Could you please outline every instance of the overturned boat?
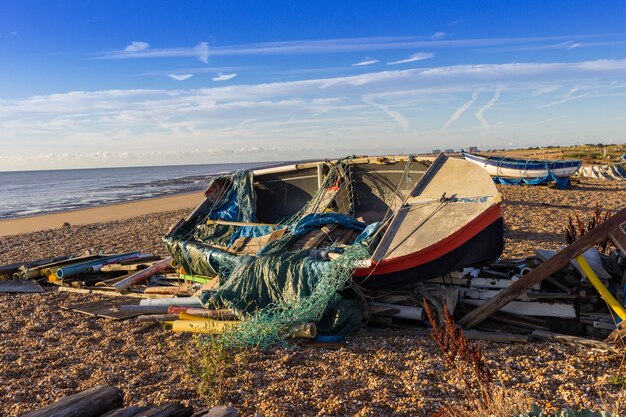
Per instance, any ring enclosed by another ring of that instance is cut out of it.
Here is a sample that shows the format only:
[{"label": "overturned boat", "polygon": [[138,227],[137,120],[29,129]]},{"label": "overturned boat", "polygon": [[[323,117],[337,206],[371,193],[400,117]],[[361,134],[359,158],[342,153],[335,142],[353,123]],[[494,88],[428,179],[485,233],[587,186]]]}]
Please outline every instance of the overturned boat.
[{"label": "overturned boat", "polygon": [[[164,239],[167,249],[181,267],[188,273],[206,276],[229,276],[242,259],[253,259],[299,253],[307,258],[307,269],[341,258],[349,246],[361,246],[367,252],[352,269],[353,282],[365,290],[407,288],[421,281],[440,276],[462,267],[486,265],[498,258],[503,248],[503,222],[500,196],[490,176],[472,162],[440,155],[434,161],[407,156],[355,157],[334,161],[311,162],[240,172],[213,178],[205,192],[206,198],[189,216],[173,227]],[[298,275],[293,266],[275,267],[274,275]]]},{"label": "overturned boat", "polygon": [[567,179],[578,171],[583,161],[577,159],[569,160],[549,160],[527,159],[496,156],[484,156],[468,153],[461,150],[464,159],[474,163],[486,170],[491,176],[497,178],[499,183],[508,184],[517,184],[523,182],[529,184],[541,184],[553,181],[563,188],[569,184]]}]

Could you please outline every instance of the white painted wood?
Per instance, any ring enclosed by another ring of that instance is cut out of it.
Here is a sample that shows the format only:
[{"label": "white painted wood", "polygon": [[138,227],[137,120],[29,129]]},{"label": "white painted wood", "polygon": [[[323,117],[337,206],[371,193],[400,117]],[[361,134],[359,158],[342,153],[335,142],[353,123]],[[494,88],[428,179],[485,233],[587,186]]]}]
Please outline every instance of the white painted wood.
[{"label": "white painted wood", "polygon": [[[526,302],[520,301],[513,301],[503,306],[499,311],[520,315],[544,317],[576,318],[576,313],[573,305],[561,303]],[[483,304],[489,300],[462,299],[461,302],[471,305],[478,306]]]}]

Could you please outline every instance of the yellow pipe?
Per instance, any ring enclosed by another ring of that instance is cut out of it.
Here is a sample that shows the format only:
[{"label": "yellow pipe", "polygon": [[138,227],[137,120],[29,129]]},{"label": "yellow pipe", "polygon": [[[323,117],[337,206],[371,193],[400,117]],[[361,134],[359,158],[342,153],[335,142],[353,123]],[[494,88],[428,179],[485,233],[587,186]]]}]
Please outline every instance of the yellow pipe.
[{"label": "yellow pipe", "polygon": [[207,320],[177,320],[172,323],[172,330],[175,332],[187,332],[207,334],[221,334],[228,328],[239,323],[237,322],[229,321]]},{"label": "yellow pipe", "polygon": [[314,339],[317,335],[317,331],[315,323],[303,323],[292,328],[291,331],[290,337],[295,338],[303,338]]},{"label": "yellow pipe", "polygon": [[576,260],[584,272],[589,281],[600,294],[604,300],[609,306],[622,320],[626,320],[626,312],[623,307],[613,296],[603,284],[591,268],[582,254],[576,257]]}]

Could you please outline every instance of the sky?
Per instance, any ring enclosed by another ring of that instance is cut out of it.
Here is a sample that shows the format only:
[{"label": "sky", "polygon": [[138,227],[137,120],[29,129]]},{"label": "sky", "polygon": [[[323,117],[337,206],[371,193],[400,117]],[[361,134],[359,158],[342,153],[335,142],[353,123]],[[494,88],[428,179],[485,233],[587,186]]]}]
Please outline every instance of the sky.
[{"label": "sky", "polygon": [[477,146],[481,149],[592,143],[626,143],[626,1],[310,1],[126,1],[0,0],[0,171],[287,160],[373,154],[426,152],[435,149]]}]

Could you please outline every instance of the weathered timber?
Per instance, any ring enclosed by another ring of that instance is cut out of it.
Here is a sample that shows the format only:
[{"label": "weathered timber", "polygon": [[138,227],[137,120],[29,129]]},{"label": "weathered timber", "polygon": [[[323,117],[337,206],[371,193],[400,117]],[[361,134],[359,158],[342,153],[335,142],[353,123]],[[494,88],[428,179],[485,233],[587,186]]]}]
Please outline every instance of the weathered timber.
[{"label": "weathered timber", "polygon": [[0,281],[0,293],[41,293],[45,291],[43,289],[36,280],[10,280],[8,281]]},{"label": "weathered timber", "polygon": [[239,411],[236,408],[228,406],[215,406],[208,410],[204,410],[200,412],[193,415],[193,417],[239,417],[240,415]]},{"label": "weathered timber", "polygon": [[490,332],[473,330],[464,330],[463,332],[466,337],[471,340],[475,340],[488,341],[502,343],[528,343],[528,336],[526,335],[503,333]]},{"label": "weathered timber", "polygon": [[133,406],[124,408],[110,411],[99,417],[133,417],[142,412],[150,409],[154,407],[143,406],[145,407],[136,406]]},{"label": "weathered timber", "polygon": [[31,412],[22,417],[88,417],[99,416],[109,411],[122,407],[123,403],[123,394],[118,388],[110,386],[102,386],[89,389],[67,397],[65,397],[50,405],[41,409]]},{"label": "weathered timber", "polygon": [[500,292],[494,297],[459,320],[458,324],[466,328],[472,328],[516,298],[533,285],[539,283],[568,264],[571,259],[579,255],[600,241],[604,239],[612,232],[626,222],[626,207],[619,212],[568,246],[551,258]]},{"label": "weathered timber", "polygon": [[185,406],[179,403],[169,403],[171,404],[166,404],[159,407],[146,410],[135,415],[135,417],[187,417],[192,416],[193,412],[192,408]]}]

